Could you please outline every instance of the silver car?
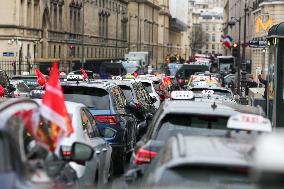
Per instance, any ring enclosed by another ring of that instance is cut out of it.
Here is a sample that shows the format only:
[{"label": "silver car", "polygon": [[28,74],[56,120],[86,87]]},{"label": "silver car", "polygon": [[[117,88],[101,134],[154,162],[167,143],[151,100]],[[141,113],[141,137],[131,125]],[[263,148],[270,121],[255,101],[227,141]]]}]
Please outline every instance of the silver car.
[{"label": "silver car", "polygon": [[235,140],[231,138],[221,137],[199,136],[192,136],[184,137],[179,134],[169,140],[159,155],[152,163],[142,179],[142,186],[147,187],[172,188],[243,188],[241,189],[255,188],[254,184],[249,175],[250,170],[253,165],[251,154],[254,148],[252,142],[248,140],[244,141],[240,140]]}]

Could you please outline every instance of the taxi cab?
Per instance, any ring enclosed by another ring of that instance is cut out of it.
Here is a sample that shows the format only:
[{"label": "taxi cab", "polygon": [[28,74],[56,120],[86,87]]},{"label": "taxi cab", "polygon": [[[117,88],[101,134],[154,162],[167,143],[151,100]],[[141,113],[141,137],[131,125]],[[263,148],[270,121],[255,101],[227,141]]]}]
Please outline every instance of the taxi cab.
[{"label": "taxi cab", "polygon": [[164,145],[168,138],[181,132],[185,135],[198,135],[196,136],[205,135],[224,135],[228,129],[227,127],[227,123],[230,117],[242,113],[264,116],[265,115],[263,111],[260,107],[253,107],[241,105],[234,103],[225,102],[221,101],[217,102],[213,101],[208,102],[204,102],[188,100],[183,100],[181,98],[174,100],[166,100],[158,110],[149,125],[147,133],[144,136],[136,145],[133,155],[133,161],[129,162],[134,166],[143,166],[146,170],[147,166],[156,155]]}]

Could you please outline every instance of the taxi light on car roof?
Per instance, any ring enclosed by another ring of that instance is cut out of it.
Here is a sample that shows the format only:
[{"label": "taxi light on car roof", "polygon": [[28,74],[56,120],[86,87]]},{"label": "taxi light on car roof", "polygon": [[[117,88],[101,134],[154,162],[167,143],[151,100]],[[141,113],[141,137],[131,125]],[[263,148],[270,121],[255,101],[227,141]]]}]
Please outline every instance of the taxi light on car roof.
[{"label": "taxi light on car roof", "polygon": [[84,76],[82,75],[78,75],[71,74],[67,75],[67,79],[66,77],[67,81],[83,81],[84,80]]},{"label": "taxi light on car roof", "polygon": [[171,92],[171,99],[180,100],[190,100],[194,98],[194,93],[191,91],[175,91]]},{"label": "taxi light on car roof", "polygon": [[272,130],[272,126],[270,120],[261,116],[257,115],[247,114],[239,114],[230,117],[227,123],[227,127],[228,129],[239,130],[252,131],[267,132],[271,132]]}]

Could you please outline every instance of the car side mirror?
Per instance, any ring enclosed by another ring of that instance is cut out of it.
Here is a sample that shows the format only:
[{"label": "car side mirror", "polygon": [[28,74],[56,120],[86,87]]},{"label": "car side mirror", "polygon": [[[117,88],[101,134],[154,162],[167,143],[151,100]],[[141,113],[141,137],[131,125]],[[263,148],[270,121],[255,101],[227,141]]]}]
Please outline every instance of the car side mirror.
[{"label": "car side mirror", "polygon": [[132,101],[127,101],[127,107],[132,111],[137,109],[135,102],[131,100]]},{"label": "car side mirror", "polygon": [[76,143],[73,143],[71,148],[71,150],[69,146],[70,151],[66,151],[66,147],[62,146],[61,146],[60,150],[61,154],[61,158],[62,156],[63,160],[65,160],[77,162],[85,162],[91,160],[93,156],[94,152],[93,148],[90,146],[86,144],[78,142],[74,142]]}]

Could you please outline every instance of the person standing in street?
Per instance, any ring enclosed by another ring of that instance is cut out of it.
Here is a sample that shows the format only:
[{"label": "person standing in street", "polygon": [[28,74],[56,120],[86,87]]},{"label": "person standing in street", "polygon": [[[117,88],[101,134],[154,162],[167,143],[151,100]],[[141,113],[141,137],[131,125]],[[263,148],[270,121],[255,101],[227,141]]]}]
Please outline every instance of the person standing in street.
[{"label": "person standing in street", "polygon": [[264,95],[263,96],[266,101],[267,97],[267,93],[268,81],[262,78],[261,75],[258,75],[258,80],[259,78],[260,83],[262,83],[265,87]]}]

